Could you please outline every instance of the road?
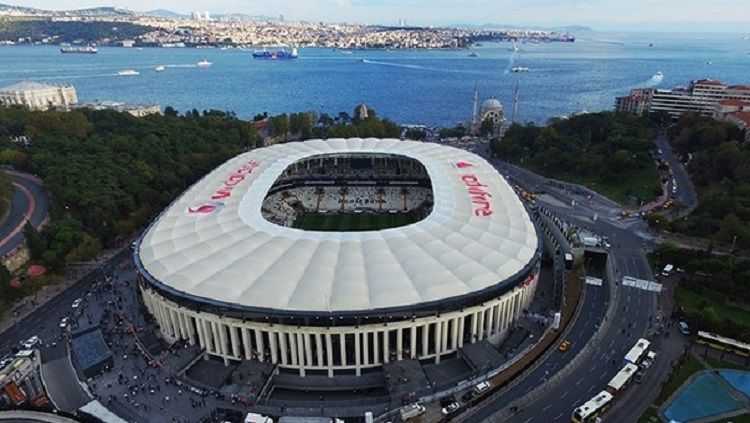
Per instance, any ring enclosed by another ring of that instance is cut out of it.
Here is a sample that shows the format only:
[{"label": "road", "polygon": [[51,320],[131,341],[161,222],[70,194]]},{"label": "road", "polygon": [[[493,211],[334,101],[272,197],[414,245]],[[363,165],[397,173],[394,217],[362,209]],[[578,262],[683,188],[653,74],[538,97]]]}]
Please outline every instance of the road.
[{"label": "road", "polygon": [[[567,353],[556,352],[546,357],[538,367],[512,390],[495,400],[483,403],[481,408],[465,420],[470,422],[489,421],[508,421],[521,423],[569,421],[572,410],[594,396],[606,387],[607,383],[622,367],[621,359],[640,337],[649,333],[659,311],[657,297],[655,293],[619,285],[619,280],[625,275],[653,281],[653,275],[645,254],[646,248],[653,245],[655,240],[642,220],[634,218],[620,219],[620,207],[606,198],[569,184],[557,183],[506,163],[490,160],[512,184],[518,184],[530,191],[543,191],[547,194],[538,198],[546,208],[565,221],[598,234],[607,236],[611,244],[610,254],[614,259],[617,303],[597,345],[588,345],[605,312],[606,287],[587,286],[582,313],[574,323],[568,335],[573,344]],[[632,422],[645,410],[658,392],[662,380],[668,376],[669,363],[681,352],[678,336],[672,336],[673,341],[657,358],[658,371],[647,372],[638,395],[631,395],[626,408],[613,407],[613,411],[605,415],[608,422]],[[584,354],[582,364],[552,385],[539,389],[578,354]],[[518,399],[537,388],[542,393],[530,402],[522,404]],[[514,405],[515,400],[520,409],[506,420],[500,412]],[[649,337],[659,349],[664,335],[657,335],[657,339]],[[690,187],[689,183],[678,182],[679,186]],[[672,151],[666,147],[663,152]]]},{"label": "road", "polygon": [[11,199],[11,205],[8,217],[0,226],[0,256],[7,254],[20,245],[24,240],[22,231],[26,221],[30,221],[34,227],[38,227],[44,220],[46,216],[49,202],[48,197],[40,181],[34,176],[13,171],[6,171],[16,189]]},{"label": "road", "polygon": [[[660,152],[659,157],[667,163],[672,170],[673,174],[668,186],[668,191],[671,198],[684,207],[674,213],[673,217],[677,219],[685,216],[692,212],[698,204],[697,194],[696,193],[687,171],[677,157],[670,145],[666,133],[661,132],[656,140],[656,144]],[[678,188],[673,189],[675,181]]]}]

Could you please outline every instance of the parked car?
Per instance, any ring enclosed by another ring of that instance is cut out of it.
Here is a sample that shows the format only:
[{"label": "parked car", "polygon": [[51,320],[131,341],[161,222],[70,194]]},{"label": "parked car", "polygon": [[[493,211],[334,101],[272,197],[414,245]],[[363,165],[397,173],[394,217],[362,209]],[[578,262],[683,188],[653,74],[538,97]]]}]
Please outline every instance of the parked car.
[{"label": "parked car", "polygon": [[424,413],[426,410],[424,406],[415,402],[414,404],[410,404],[403,407],[399,410],[401,420],[406,421],[410,419],[418,416]]},{"label": "parked car", "polygon": [[478,395],[480,395],[488,391],[492,385],[489,381],[482,381],[474,386],[473,391]]},{"label": "parked car", "polygon": [[72,308],[77,308],[81,305],[82,301],[82,298],[79,298],[75,300],[74,301],[72,304]]},{"label": "parked car", "polygon": [[458,411],[459,407],[460,409],[460,405],[458,402],[454,401],[446,406],[441,410],[442,414],[446,416],[453,414]]},{"label": "parked car", "polygon": [[65,317],[61,319],[59,326],[60,328],[64,329],[68,326],[69,322],[69,318],[67,317]]},{"label": "parked car", "polygon": [[570,347],[571,346],[571,342],[567,339],[563,341],[562,342],[559,347],[559,349],[562,353],[563,352],[567,351]]}]

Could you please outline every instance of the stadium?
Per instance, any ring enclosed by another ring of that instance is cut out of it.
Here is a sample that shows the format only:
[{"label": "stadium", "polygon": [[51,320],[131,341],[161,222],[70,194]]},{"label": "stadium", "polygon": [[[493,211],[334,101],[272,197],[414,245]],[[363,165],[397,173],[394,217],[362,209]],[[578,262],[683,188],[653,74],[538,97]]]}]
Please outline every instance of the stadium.
[{"label": "stadium", "polygon": [[426,360],[436,363],[468,344],[487,339],[501,341],[533,299],[538,279],[541,247],[537,230],[515,192],[487,161],[472,153],[436,144],[390,139],[331,139],[288,143],[252,150],[227,161],[188,189],[154,220],[136,244],[134,255],[143,302],[167,340],[184,339],[223,360],[260,360],[294,373],[327,375],[354,374],[402,359]]}]

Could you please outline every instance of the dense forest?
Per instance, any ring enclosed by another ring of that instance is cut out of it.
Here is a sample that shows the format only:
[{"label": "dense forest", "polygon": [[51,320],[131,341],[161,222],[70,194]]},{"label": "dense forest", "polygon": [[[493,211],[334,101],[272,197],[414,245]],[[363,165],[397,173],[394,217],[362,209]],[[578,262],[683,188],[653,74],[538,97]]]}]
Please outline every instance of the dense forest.
[{"label": "dense forest", "polygon": [[730,245],[735,242],[736,247],[750,249],[750,148],[741,144],[742,134],[737,126],[717,121],[713,119],[686,113],[670,131],[670,139],[673,147],[677,153],[689,162],[687,168],[699,198],[699,206],[688,218],[670,223],[670,230],[686,234],[705,238],[722,245]]},{"label": "dense forest", "polygon": [[8,176],[0,172],[0,222],[4,219],[9,209],[10,202],[14,191],[14,186],[13,188],[12,182]]},{"label": "dense forest", "polygon": [[[86,260],[96,256],[102,248],[116,245],[140,230],[179,194],[201,177],[231,157],[265,143],[256,129],[256,123],[238,119],[233,113],[193,110],[181,115],[168,106],[163,114],[137,118],[126,113],[80,109],[68,112],[46,111],[29,111],[18,108],[0,109],[0,163],[37,175],[42,178],[51,196],[51,223],[40,233],[29,227],[24,230],[33,259],[46,265],[52,270],[60,269],[67,263]],[[367,118],[360,118],[356,108],[353,117],[345,112],[334,118],[307,113],[255,118],[266,122],[264,131],[270,140],[281,142],[319,137],[361,136],[394,137],[399,135],[400,129],[396,124],[378,118],[371,109]],[[23,135],[31,141],[28,147],[13,143],[9,139]]]},{"label": "dense forest", "polygon": [[659,175],[655,163],[650,154],[654,147],[655,130],[649,119],[603,112],[579,115],[568,119],[555,121],[550,126],[542,127],[531,124],[526,125],[512,124],[502,140],[493,140],[491,146],[493,154],[507,161],[552,178],[583,184],[621,203],[648,202],[661,193]]},{"label": "dense forest", "polygon": [[125,22],[91,22],[69,21],[0,19],[0,40],[7,40],[16,41],[21,38],[26,38],[32,41],[40,41],[45,38],[52,38],[56,42],[66,42],[101,43],[106,39],[110,44],[127,39],[132,39],[154,29],[149,27]]}]

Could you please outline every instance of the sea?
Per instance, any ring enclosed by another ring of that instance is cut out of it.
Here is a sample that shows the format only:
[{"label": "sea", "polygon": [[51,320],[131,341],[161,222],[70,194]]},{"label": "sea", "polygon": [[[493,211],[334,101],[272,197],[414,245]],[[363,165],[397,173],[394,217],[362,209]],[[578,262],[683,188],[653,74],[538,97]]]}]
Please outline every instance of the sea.
[{"label": "sea", "polygon": [[[712,78],[735,84],[750,84],[750,41],[745,34],[588,33],[578,34],[575,43],[515,43],[485,43],[467,50],[366,50],[344,51],[327,48],[300,48],[299,59],[290,61],[254,60],[249,49],[191,48],[142,48],[100,47],[97,55],[60,54],[59,47],[21,45],[0,47],[0,87],[26,80],[74,85],[80,102],[111,100],[173,107],[179,111],[216,109],[235,112],[241,119],[265,112],[272,114],[303,111],[334,114],[344,111],[351,112],[357,104],[365,104],[381,115],[399,123],[447,127],[471,118],[473,90],[476,85],[480,105],[484,99],[496,98],[503,104],[507,118],[511,117],[516,89],[518,93],[516,121],[543,123],[554,117],[611,109],[617,96],[639,87],[671,87],[688,84],[693,79]],[[126,69],[139,70],[139,76],[118,76],[117,72]],[[214,63],[210,68],[198,67],[197,63],[204,59]],[[529,68],[529,72],[511,72],[516,65]],[[159,64],[165,67],[164,73],[154,71]]]}]

